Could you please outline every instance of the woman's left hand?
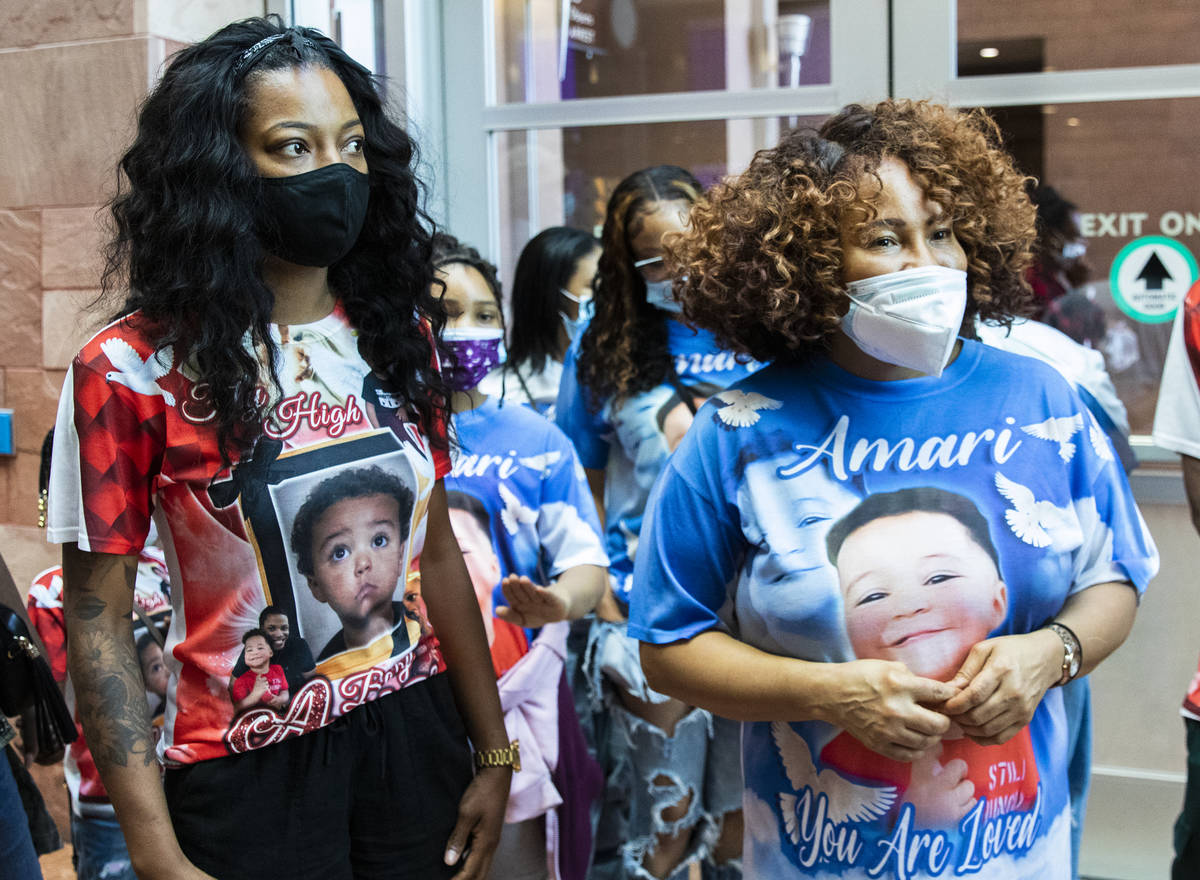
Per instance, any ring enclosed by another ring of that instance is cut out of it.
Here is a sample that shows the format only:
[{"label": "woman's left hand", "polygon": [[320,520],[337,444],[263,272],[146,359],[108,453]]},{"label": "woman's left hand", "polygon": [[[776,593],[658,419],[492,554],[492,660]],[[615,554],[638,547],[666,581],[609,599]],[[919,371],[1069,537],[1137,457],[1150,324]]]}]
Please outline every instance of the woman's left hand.
[{"label": "woman's left hand", "polygon": [[503,824],[511,781],[512,769],[507,767],[489,767],[479,769],[460,800],[457,821],[448,841],[445,856],[445,863],[452,866],[459,863],[465,853],[461,871],[454,875],[454,880],[482,880],[488,875]]},{"label": "woman's left hand", "polygon": [[1053,631],[1042,629],[1027,634],[996,637],[977,643],[950,684],[962,690],[939,709],[954,720],[972,740],[983,745],[999,744],[1009,740],[1028,724],[1046,691],[1061,678],[1063,643]]}]

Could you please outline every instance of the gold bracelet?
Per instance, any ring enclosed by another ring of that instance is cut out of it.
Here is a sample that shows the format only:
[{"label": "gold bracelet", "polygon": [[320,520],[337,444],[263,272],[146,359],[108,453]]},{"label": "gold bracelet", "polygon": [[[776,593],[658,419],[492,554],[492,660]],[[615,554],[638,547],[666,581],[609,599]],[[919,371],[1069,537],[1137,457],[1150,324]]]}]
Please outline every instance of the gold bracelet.
[{"label": "gold bracelet", "polygon": [[489,767],[511,767],[514,772],[520,771],[519,740],[513,740],[508,747],[488,750],[475,750],[474,755],[474,761],[476,769],[481,769]]}]

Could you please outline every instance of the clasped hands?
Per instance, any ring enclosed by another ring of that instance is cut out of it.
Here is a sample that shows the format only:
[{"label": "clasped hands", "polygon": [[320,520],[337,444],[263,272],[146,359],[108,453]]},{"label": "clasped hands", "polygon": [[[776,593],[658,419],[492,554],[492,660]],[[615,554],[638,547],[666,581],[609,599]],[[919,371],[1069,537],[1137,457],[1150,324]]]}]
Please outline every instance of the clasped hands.
[{"label": "clasped hands", "polygon": [[1058,635],[1043,629],[1026,634],[1003,636],[982,641],[972,648],[956,675],[945,683],[913,674],[900,662],[862,659],[842,664],[843,686],[831,719],[877,753],[899,761],[912,762],[926,757],[955,728],[982,746],[1007,742],[1029,723],[1045,692],[1060,679],[1063,647]]}]

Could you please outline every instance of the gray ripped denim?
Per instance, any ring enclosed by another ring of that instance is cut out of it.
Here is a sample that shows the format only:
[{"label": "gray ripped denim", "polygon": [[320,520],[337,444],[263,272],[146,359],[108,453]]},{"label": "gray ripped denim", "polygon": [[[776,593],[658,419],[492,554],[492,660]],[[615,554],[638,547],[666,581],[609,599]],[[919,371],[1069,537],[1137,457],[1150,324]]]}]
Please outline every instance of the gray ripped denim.
[{"label": "gray ripped denim", "polygon": [[[598,857],[591,876],[594,880],[654,880],[641,865],[656,836],[695,828],[689,848],[670,879],[686,880],[692,864],[700,863],[704,880],[740,880],[742,874],[738,860],[715,865],[711,857],[725,814],[742,808],[742,784],[740,760],[740,725],[695,707],[678,723],[672,736],[624,708],[616,693],[621,690],[645,702],[664,702],[669,698],[649,688],[641,670],[638,642],[627,635],[626,625],[594,620],[582,659],[582,669],[593,712],[603,715],[609,722],[597,731],[597,744],[607,776],[607,790],[597,829]],[[687,814],[673,822],[664,819],[662,812],[691,796]],[[605,858],[605,841],[620,841]]]}]

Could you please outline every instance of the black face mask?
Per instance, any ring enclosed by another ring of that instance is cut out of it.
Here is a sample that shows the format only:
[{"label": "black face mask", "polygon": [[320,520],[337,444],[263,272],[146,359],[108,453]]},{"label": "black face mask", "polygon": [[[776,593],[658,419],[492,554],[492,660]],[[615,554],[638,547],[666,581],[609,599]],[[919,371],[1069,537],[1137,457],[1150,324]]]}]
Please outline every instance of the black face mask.
[{"label": "black face mask", "polygon": [[328,267],[342,258],[354,247],[366,215],[369,196],[369,177],[344,163],[334,163],[316,170],[286,177],[261,178],[263,198],[258,210],[258,230],[264,249],[284,260],[298,265]]}]

